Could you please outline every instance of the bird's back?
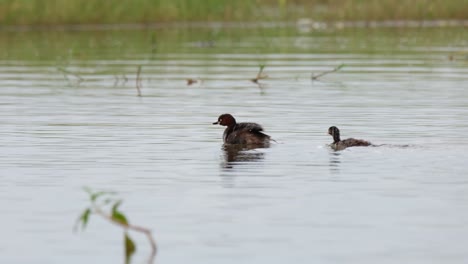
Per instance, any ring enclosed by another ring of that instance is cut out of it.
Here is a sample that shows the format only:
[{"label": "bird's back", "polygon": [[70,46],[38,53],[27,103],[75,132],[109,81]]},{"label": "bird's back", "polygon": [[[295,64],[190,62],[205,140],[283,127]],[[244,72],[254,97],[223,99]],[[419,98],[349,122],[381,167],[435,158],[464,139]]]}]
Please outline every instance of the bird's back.
[{"label": "bird's back", "polygon": [[237,123],[234,128],[227,128],[224,133],[224,139],[225,143],[232,144],[260,145],[264,145],[269,143],[270,138],[271,137],[263,133],[263,127],[256,123],[243,122],[245,123]]},{"label": "bird's back", "polygon": [[364,140],[351,138],[350,138],[343,140],[338,143],[341,144],[346,147],[364,146],[369,146],[372,144],[369,142]]}]

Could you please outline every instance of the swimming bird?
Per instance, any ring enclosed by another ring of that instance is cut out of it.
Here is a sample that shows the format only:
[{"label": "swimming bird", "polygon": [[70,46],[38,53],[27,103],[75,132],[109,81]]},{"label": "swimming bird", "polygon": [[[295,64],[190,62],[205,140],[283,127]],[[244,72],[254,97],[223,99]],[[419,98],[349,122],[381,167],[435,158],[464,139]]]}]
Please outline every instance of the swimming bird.
[{"label": "swimming bird", "polygon": [[340,139],[340,133],[339,129],[335,126],[333,126],[328,129],[328,133],[332,136],[334,141],[330,145],[333,149],[338,150],[342,150],[349,147],[364,146],[370,146],[373,145],[369,142],[364,140],[358,139],[350,138],[343,140]]},{"label": "swimming bird", "polygon": [[230,114],[223,114],[219,116],[217,121],[212,124],[214,125],[218,124],[227,127],[224,132],[223,136],[223,140],[225,144],[239,144],[262,147],[268,147],[270,140],[270,136],[263,133],[263,127],[256,123],[242,122],[244,123],[237,123],[235,118]]}]

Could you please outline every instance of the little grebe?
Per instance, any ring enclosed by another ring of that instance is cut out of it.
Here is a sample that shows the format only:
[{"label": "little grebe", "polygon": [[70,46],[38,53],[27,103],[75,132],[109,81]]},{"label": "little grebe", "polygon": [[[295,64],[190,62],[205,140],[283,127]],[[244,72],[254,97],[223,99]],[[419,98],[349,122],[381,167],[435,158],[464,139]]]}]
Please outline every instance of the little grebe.
[{"label": "little grebe", "polygon": [[333,126],[328,129],[328,134],[330,134],[333,138],[334,142],[330,144],[331,147],[336,150],[342,150],[349,147],[364,146],[368,146],[372,145],[370,142],[363,140],[358,139],[350,138],[343,140],[340,139],[340,132],[338,128],[334,126]]},{"label": "little grebe", "polygon": [[223,140],[225,144],[231,144],[256,145],[266,147],[269,145],[270,140],[270,136],[263,133],[263,129],[261,125],[254,123],[237,123],[235,119],[232,115],[228,114],[223,114],[218,117],[218,121],[213,123],[213,125],[218,124],[222,126],[228,126],[225,130],[223,136]]}]

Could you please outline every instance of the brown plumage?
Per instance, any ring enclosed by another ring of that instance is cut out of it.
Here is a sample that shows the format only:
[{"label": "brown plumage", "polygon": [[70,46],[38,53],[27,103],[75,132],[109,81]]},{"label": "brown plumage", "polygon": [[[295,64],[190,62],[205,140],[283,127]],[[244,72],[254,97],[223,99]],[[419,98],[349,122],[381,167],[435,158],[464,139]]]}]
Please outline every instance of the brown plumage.
[{"label": "brown plumage", "polygon": [[218,121],[212,124],[218,124],[227,127],[224,132],[223,136],[223,140],[225,144],[232,144],[255,145],[261,147],[268,147],[270,140],[270,136],[263,133],[263,128],[259,124],[253,123],[237,123],[235,119],[232,115],[228,114],[223,114],[218,117]]},{"label": "brown plumage", "polygon": [[350,138],[343,140],[340,139],[340,132],[338,128],[334,126],[333,126],[328,129],[328,133],[332,136],[334,141],[330,145],[333,149],[338,150],[342,150],[349,147],[364,146],[368,146],[373,145],[369,142],[364,140],[358,139]]}]

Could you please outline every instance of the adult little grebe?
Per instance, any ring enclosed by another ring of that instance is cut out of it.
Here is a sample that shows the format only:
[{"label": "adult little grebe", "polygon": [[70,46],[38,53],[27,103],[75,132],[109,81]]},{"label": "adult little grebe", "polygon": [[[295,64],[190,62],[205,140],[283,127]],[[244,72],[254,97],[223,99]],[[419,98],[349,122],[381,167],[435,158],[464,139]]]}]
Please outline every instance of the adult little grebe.
[{"label": "adult little grebe", "polygon": [[259,145],[265,147],[269,145],[270,140],[270,136],[263,133],[263,129],[261,125],[254,123],[237,123],[235,119],[232,115],[228,114],[223,114],[218,117],[218,121],[212,124],[218,124],[222,126],[228,126],[225,130],[223,135],[223,139],[224,143],[229,144]]},{"label": "adult little grebe", "polygon": [[342,150],[349,147],[364,146],[368,146],[372,145],[370,142],[363,140],[358,139],[350,138],[343,140],[340,139],[340,132],[338,128],[334,126],[333,126],[328,129],[328,134],[330,134],[333,138],[334,142],[330,144],[331,147],[336,150]]}]

